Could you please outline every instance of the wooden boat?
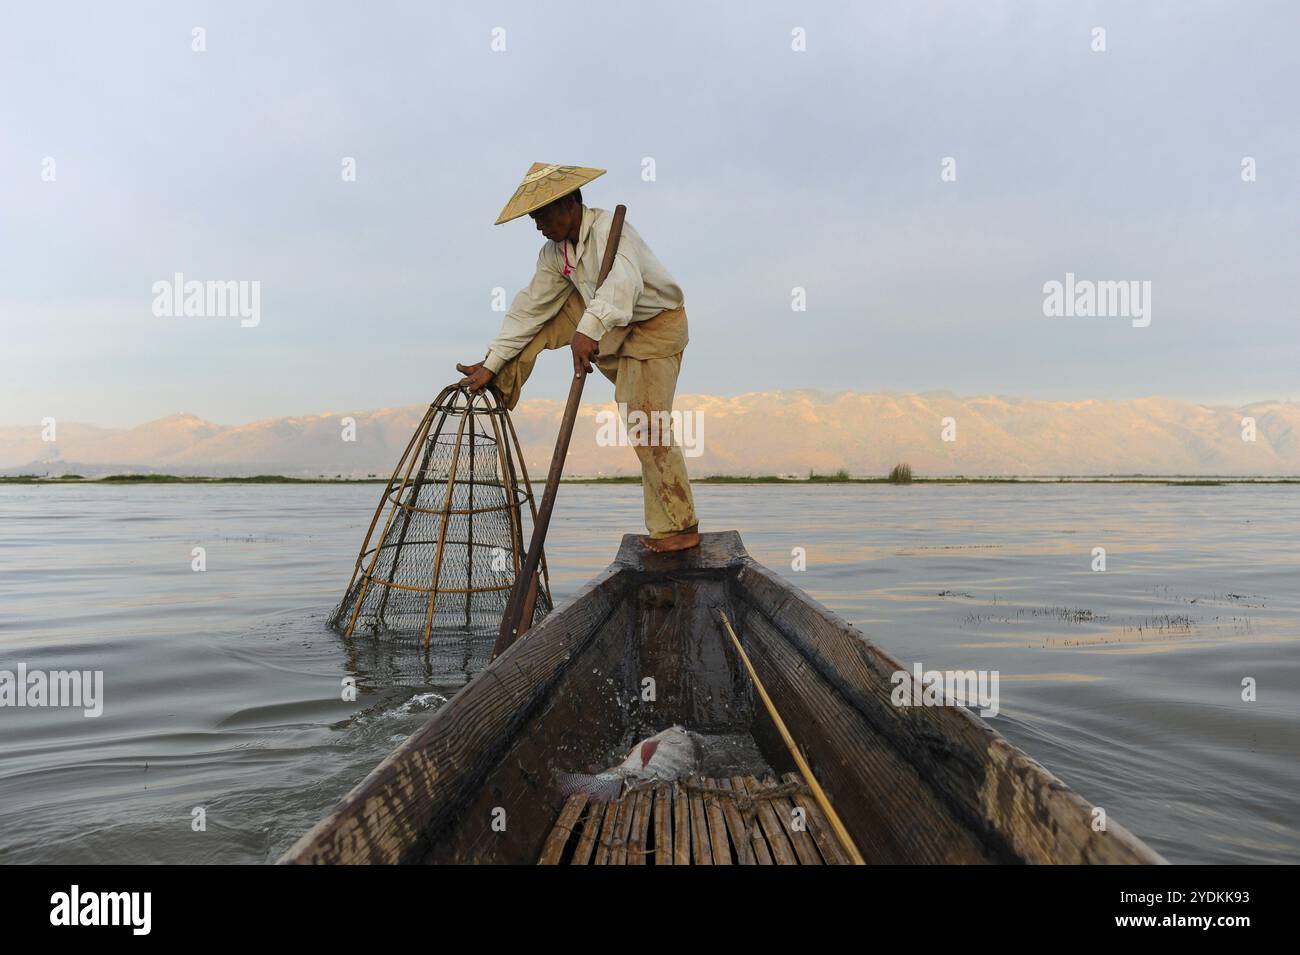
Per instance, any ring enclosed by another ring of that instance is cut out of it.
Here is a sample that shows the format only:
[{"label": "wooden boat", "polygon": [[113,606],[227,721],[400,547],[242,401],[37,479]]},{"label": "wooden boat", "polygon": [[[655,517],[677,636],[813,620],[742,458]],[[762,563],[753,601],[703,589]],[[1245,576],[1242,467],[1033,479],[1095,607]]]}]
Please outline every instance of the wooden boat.
[{"label": "wooden boat", "polygon": [[[839,617],[749,557],[737,532],[705,534],[700,548],[676,554],[653,555],[628,534],[613,564],[479,674],[294,845],[282,863],[648,863],[845,862],[850,856],[810,793],[754,685],[756,675],[856,847],[867,863],[1162,863],[1161,857],[1112,820],[1097,832],[1092,805],[961,706],[895,706],[890,675],[906,669]],[[673,724],[746,744],[760,764],[644,788],[605,804],[561,794],[556,775],[616,764],[634,743]],[[726,613],[753,668],[753,676],[719,625],[719,610]]]}]

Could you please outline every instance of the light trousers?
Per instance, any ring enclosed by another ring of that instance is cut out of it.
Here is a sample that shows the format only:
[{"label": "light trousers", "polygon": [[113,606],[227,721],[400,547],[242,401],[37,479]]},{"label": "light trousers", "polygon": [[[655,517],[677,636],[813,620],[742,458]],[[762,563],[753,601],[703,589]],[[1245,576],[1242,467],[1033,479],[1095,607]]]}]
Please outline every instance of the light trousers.
[{"label": "light trousers", "polygon": [[[686,340],[686,317],[684,307],[666,311],[650,319],[609,332],[600,341],[600,352],[593,363],[615,386],[615,400],[628,416],[640,410],[651,420],[670,420],[655,415],[670,415]],[[632,442],[641,465],[646,528],[652,537],[663,538],[698,526],[682,450],[670,431],[656,443]],[[507,362],[492,380],[510,409],[514,408],[541,352],[569,346],[585,308],[581,297],[575,288],[558,313],[543,326],[518,355]]]}]

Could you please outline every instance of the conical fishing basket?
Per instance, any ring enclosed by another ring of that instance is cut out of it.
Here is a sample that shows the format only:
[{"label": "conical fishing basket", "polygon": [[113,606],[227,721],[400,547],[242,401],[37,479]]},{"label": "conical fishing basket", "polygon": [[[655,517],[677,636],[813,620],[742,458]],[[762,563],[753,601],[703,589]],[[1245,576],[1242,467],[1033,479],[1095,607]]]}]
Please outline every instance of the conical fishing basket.
[{"label": "conical fishing basket", "polygon": [[[500,395],[491,387],[472,393],[462,386],[447,386],[430,405],[390,478],[367,531],[346,593],[331,617],[331,624],[349,637],[358,632],[422,636],[426,646],[443,635],[462,645],[466,633],[482,637],[485,663],[527,548],[524,514],[530,531],[537,512],[516,434]],[[549,585],[544,558],[534,624],[551,609]]]}]

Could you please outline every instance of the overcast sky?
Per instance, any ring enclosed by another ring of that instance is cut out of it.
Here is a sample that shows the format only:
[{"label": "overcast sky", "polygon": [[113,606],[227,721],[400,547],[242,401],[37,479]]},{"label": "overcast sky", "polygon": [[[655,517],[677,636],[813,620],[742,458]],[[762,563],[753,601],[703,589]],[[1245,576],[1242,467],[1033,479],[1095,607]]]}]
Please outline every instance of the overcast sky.
[{"label": "overcast sky", "polygon": [[[491,309],[494,286],[513,292],[530,278],[540,240],[528,220],[492,225],[532,161],[601,166],[610,172],[583,191],[589,205],[628,204],[630,220],[685,290],[691,333],[678,392],[730,394],[779,388],[927,391],[1075,399],[1162,395],[1212,403],[1300,397],[1298,119],[1300,3],[989,3],[943,3],[126,3],[7,3],[0,14],[0,425],[37,424],[43,416],[123,427],[184,410],[220,423],[425,402],[456,376],[453,362],[481,358],[502,317]],[[1151,325],[1138,329],[1127,318],[1045,318],[1043,284],[1070,272],[1080,279],[1151,281]],[[180,271],[187,279],[261,282],[260,324],[244,328],[237,317],[155,317],[152,286]],[[542,361],[525,396],[561,397],[567,388],[567,355]],[[613,387],[597,375],[588,398],[610,401]],[[806,288],[807,311],[791,311],[793,288]],[[943,158],[954,157],[957,181],[941,181]],[[1257,161],[1257,182],[1241,180],[1246,156]],[[356,182],[343,181],[343,157],[356,158]],[[1095,26],[1105,28],[1106,52],[1093,52]],[[206,52],[193,51],[193,28],[205,29]],[[505,51],[492,51],[493,28],[504,28]],[[806,51],[792,50],[794,29],[806,31]]]}]

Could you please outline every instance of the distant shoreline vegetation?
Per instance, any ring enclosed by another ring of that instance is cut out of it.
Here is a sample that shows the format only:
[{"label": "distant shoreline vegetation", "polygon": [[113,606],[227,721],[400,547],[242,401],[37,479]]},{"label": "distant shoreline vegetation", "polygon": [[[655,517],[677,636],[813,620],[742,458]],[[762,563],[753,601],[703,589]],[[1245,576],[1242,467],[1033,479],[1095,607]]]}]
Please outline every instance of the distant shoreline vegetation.
[{"label": "distant shoreline vegetation", "polygon": [[[906,465],[899,465],[890,475],[877,477],[853,477],[844,468],[828,475],[810,472],[806,475],[714,475],[691,478],[692,484],[764,485],[879,484],[904,485],[923,484],[1144,484],[1175,486],[1219,486],[1239,484],[1300,484],[1300,476],[1170,476],[1148,475],[1061,476],[914,476]],[[278,475],[228,476],[198,476],[146,473],[142,474],[113,474],[93,479],[73,474],[58,476],[26,475],[0,476],[0,484],[109,485],[147,484],[387,484],[389,479],[384,477],[351,478],[342,476],[294,477]],[[563,478],[563,484],[641,484],[640,475]],[[543,484],[541,478],[530,483]]]}]

